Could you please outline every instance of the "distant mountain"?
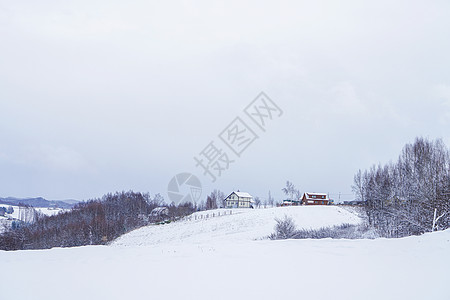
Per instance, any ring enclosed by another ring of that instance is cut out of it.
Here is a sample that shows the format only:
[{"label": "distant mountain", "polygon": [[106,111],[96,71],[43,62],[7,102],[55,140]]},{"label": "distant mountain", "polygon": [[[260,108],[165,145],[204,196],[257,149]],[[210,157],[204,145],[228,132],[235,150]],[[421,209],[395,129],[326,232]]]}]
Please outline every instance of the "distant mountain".
[{"label": "distant mountain", "polygon": [[77,200],[69,199],[67,200],[60,200],[60,201],[70,204],[74,205],[82,201]]},{"label": "distant mountain", "polygon": [[31,198],[19,198],[11,197],[1,198],[0,196],[0,204],[7,205],[27,205],[35,207],[55,207],[69,209],[80,201],[70,199],[68,200],[48,200],[41,197]]}]

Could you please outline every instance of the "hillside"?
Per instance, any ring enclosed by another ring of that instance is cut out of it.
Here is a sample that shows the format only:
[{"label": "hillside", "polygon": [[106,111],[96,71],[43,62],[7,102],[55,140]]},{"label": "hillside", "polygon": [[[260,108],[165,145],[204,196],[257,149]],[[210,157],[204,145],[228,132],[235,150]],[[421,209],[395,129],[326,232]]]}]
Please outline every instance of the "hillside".
[{"label": "hillside", "polygon": [[[298,227],[316,227],[334,224],[358,222],[358,217],[340,207],[287,207],[281,208],[254,210],[234,210],[232,215],[216,217],[200,221],[194,220],[164,225],[141,228],[121,237],[111,246],[91,246],[71,248],[56,248],[48,250],[0,252],[0,261],[5,272],[0,272],[0,281],[2,285],[2,299],[21,299],[48,300],[64,298],[68,300],[89,299],[266,299],[364,300],[395,299],[421,300],[426,299],[447,300],[450,293],[447,276],[450,265],[450,230],[398,239],[354,240],[255,240],[273,231],[273,217],[288,215],[295,217]],[[212,213],[198,212],[197,216]],[[27,288],[23,289],[23,282],[27,282]]]},{"label": "hillside", "polygon": [[45,208],[50,207],[56,207],[65,209],[69,209],[73,207],[73,206],[80,201],[74,200],[48,200],[44,198],[40,197],[30,198],[23,198],[8,197],[4,198],[0,198],[0,205],[29,205],[29,206]]},{"label": "hillside", "polygon": [[[2,233],[6,228],[10,227],[13,220],[18,220],[26,222],[32,221],[33,216],[24,212],[28,209],[22,206],[8,205],[0,204],[0,207],[13,207],[13,214],[5,214],[5,216],[0,216],[0,233]],[[61,212],[67,211],[68,210],[59,208],[41,207],[33,207],[36,211],[44,215],[50,216],[55,215]]]},{"label": "hillside", "polygon": [[112,244],[118,246],[149,245],[172,243],[182,243],[189,242],[196,243],[222,241],[250,241],[264,238],[273,232],[275,224],[275,218],[283,218],[284,215],[292,217],[295,221],[298,228],[316,228],[347,223],[355,224],[361,221],[359,217],[354,213],[343,208],[335,206],[322,206],[310,207],[303,206],[299,207],[285,207],[262,209],[221,209],[199,212],[182,221],[164,225],[152,225],[138,229],[119,238]]}]

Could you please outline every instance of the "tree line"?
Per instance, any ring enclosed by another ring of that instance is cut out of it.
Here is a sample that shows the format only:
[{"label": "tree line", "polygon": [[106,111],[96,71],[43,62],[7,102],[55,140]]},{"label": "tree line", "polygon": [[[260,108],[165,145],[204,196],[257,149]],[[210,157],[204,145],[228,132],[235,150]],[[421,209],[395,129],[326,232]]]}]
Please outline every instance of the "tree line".
[{"label": "tree line", "polygon": [[[131,191],[127,192],[108,193],[101,198],[79,203],[71,210],[51,216],[46,216],[31,208],[32,222],[16,222],[0,236],[0,250],[46,249],[54,247],[70,247],[86,245],[99,245],[106,244],[123,234],[158,220],[149,220],[148,216],[153,209],[163,204],[163,198],[158,194],[152,199],[148,193],[138,193]],[[168,206],[168,214],[163,217],[173,220],[193,213],[197,208],[191,203],[183,203],[179,205],[172,204]]]},{"label": "tree line", "polygon": [[354,177],[354,183],[352,187],[359,200],[363,201],[365,211],[369,224],[375,227],[379,234],[386,237],[400,237],[420,234],[431,231],[448,229],[450,226],[450,160],[449,151],[441,139],[431,140],[424,138],[417,138],[413,143],[405,145],[397,161],[382,165],[375,165],[364,171],[359,170]]}]

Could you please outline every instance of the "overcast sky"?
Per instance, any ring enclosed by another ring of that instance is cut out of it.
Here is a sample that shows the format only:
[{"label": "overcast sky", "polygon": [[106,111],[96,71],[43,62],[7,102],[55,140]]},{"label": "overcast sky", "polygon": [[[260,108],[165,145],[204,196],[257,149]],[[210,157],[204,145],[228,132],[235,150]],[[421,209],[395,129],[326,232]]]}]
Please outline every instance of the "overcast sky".
[{"label": "overcast sky", "polygon": [[[236,188],[264,198],[270,189],[277,200],[282,199],[281,189],[289,179],[302,191],[325,192],[351,200],[351,185],[355,171],[397,159],[404,144],[413,141],[416,136],[442,139],[450,146],[450,3],[446,1],[103,1],[96,0],[57,1],[0,1],[0,196],[32,197],[41,196],[50,199],[89,199],[110,192],[126,190],[160,193],[167,199],[167,185],[172,177],[181,172],[193,173],[202,181],[204,196],[216,187],[227,194]],[[259,137],[237,158],[217,137],[236,117],[240,117]],[[235,160],[214,183],[196,165],[194,159],[212,141]],[[243,110],[263,90],[283,112],[268,123],[265,133],[247,118]]]}]

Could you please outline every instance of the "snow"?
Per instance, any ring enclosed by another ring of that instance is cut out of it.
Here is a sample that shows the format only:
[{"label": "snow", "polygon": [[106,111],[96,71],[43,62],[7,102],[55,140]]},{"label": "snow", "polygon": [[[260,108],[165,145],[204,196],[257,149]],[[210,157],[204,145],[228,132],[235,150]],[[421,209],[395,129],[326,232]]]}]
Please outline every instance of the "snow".
[{"label": "snow", "polygon": [[[7,208],[11,206],[14,210],[12,214],[7,214],[3,217],[0,217],[0,233],[4,231],[4,226],[9,227],[12,221],[11,219],[21,219],[21,210],[22,210],[26,209],[23,207],[11,205],[6,205],[0,204],[0,207],[5,207]],[[65,209],[57,208],[37,207],[33,207],[35,210],[43,214],[48,216],[55,215],[61,212],[68,211]]]},{"label": "snow", "polygon": [[240,198],[253,198],[249,193],[245,192],[233,192],[232,195],[233,193],[235,194]]},{"label": "snow", "polygon": [[[37,211],[38,211],[43,214],[49,216],[57,214],[60,212],[67,211],[66,209],[57,208],[37,207],[32,207]],[[0,204],[0,207],[5,207],[7,208],[11,206],[14,210],[15,211],[11,214],[6,214],[6,217],[10,216],[11,217],[15,219],[19,219],[20,213],[18,213],[26,208],[18,206],[4,205]]]},{"label": "snow", "polygon": [[[449,299],[450,289],[447,278],[450,267],[450,230],[400,239],[354,240],[287,240],[281,241],[253,240],[273,232],[273,218],[291,214],[299,227],[318,227],[332,224],[360,222],[351,212],[338,207],[285,207],[281,208],[250,210],[233,210],[233,214],[217,217],[143,228],[125,235],[110,246],[91,246],[72,248],[29,251],[0,252],[0,263],[4,271],[0,273],[1,299],[165,299],[345,299],[418,299]],[[196,213],[205,217],[217,211]]]},{"label": "snow", "polygon": [[319,227],[336,225],[344,223],[356,224],[361,221],[357,215],[342,208],[333,206],[309,207],[284,207],[264,209],[220,209],[195,213],[189,220],[167,224],[162,226],[158,225],[149,226],[138,229],[123,236],[113,243],[113,245],[131,246],[136,245],[149,245],[173,243],[198,243],[218,241],[226,241],[230,242],[239,241],[249,241],[259,239],[266,237],[272,233],[276,223],[274,218],[283,218],[285,215],[291,217],[295,220],[298,227],[307,228],[319,228]]},{"label": "snow", "polygon": [[329,194],[323,193],[313,193],[307,192],[303,194],[306,195],[306,199],[318,200],[320,200],[312,197],[313,196],[325,196],[325,198],[321,200],[329,200],[328,195]]}]

